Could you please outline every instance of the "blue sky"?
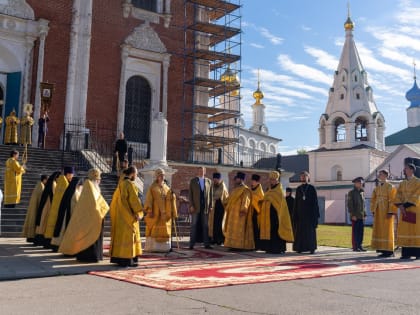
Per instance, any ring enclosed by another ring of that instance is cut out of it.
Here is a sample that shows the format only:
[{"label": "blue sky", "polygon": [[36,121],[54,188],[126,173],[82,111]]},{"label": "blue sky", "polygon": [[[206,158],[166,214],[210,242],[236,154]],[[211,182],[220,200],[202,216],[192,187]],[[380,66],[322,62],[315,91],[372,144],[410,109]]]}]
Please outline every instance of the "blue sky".
[{"label": "blue sky", "polygon": [[[255,102],[251,95],[257,86],[257,69],[260,69],[261,89],[265,96],[263,102],[266,106],[266,122],[270,135],[283,139],[278,150],[284,155],[295,154],[297,149],[303,148],[310,150],[318,147],[318,123],[320,116],[325,110],[329,90],[333,82],[333,74],[337,67],[345,37],[344,24],[347,17],[347,0],[242,0],[242,71],[241,75],[242,95],[241,109],[247,128],[251,125],[251,105]],[[378,109],[384,115],[386,127],[385,136],[407,127],[406,110],[409,104],[404,95],[413,85],[413,60],[417,61],[420,70],[420,1],[398,0],[350,0],[351,17],[355,25],[353,34],[363,66],[366,71]]]}]

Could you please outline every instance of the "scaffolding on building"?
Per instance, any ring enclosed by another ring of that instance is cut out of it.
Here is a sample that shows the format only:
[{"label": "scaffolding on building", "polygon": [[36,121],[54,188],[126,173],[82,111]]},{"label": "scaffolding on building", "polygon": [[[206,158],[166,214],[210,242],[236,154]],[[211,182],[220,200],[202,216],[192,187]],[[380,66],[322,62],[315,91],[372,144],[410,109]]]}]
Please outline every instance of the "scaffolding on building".
[{"label": "scaffolding on building", "polygon": [[236,154],[239,141],[240,93],[241,47],[241,29],[240,0],[233,1],[215,0],[185,0],[185,35],[184,56],[185,60],[184,73],[184,135],[183,144],[185,161],[199,163],[233,165],[237,164]]}]

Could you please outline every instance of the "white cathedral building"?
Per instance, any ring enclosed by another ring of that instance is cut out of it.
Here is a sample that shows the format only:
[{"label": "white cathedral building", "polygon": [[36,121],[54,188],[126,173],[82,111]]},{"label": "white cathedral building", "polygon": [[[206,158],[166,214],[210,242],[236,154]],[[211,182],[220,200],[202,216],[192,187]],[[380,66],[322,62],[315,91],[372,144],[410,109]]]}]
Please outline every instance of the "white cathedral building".
[{"label": "white cathedral building", "polygon": [[258,89],[252,94],[256,102],[252,105],[253,119],[252,126],[248,129],[245,128],[245,124],[243,119],[239,119],[239,152],[238,157],[240,162],[245,166],[252,166],[262,158],[273,157],[278,153],[278,145],[281,139],[270,136],[268,129],[265,123],[265,106],[261,101],[264,97],[264,95],[260,88],[260,82],[258,78]]},{"label": "white cathedral building", "polygon": [[[242,117],[238,118],[234,122],[238,128],[238,132],[237,136],[239,140],[239,145],[234,150],[235,160],[236,164],[246,167],[253,167],[260,159],[274,157],[278,152],[278,145],[281,139],[269,135],[269,131],[265,123],[265,106],[261,100],[265,97],[260,87],[260,80],[258,75],[258,84],[257,89],[253,94],[255,102],[252,106],[252,110],[253,116],[252,125],[248,130],[245,126],[245,123]],[[229,97],[232,95],[237,96],[239,92],[237,89],[220,97],[220,104],[228,104],[228,109],[239,109],[240,98],[236,97]],[[229,69],[221,75],[221,81],[226,81],[235,84],[239,86],[239,80],[235,72]]]},{"label": "white cathedral building", "polygon": [[318,195],[325,197],[325,223],[345,223],[347,216],[345,206],[346,193],[353,187],[352,180],[359,176],[366,177],[373,172],[384,160],[388,154],[385,150],[384,132],[385,128],[385,119],[378,109],[373,96],[373,92],[368,82],[367,74],[360,59],[353,36],[354,25],[349,15],[344,25],[345,31],[345,41],[338,67],[334,75],[333,85],[330,89],[328,100],[325,111],[321,116],[319,122],[319,148],[308,153],[309,157],[309,170],[311,174],[311,183],[317,187]]}]

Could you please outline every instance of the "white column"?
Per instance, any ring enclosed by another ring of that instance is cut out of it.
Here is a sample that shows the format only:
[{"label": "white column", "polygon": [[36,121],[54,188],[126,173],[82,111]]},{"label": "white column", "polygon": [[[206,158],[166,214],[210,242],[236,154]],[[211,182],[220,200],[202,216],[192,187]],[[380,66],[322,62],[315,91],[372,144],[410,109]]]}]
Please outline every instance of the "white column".
[{"label": "white column", "polygon": [[72,120],[74,101],[77,64],[78,39],[79,33],[78,31],[80,22],[80,10],[81,0],[74,0],[72,12],[73,12],[71,28],[70,39],[70,49],[68,67],[66,94],[65,112],[64,119],[64,124]]},{"label": "white column", "polygon": [[80,79],[79,83],[80,89],[80,98],[79,102],[80,108],[73,113],[79,120],[85,122],[87,103],[88,86],[89,72],[91,39],[92,17],[92,0],[84,0],[84,11],[83,18],[84,20],[81,37],[81,51],[79,51],[81,56],[81,64],[79,68],[80,74]]},{"label": "white column", "polygon": [[40,84],[43,79],[44,53],[45,55],[45,40],[49,29],[48,25],[49,21],[48,20],[40,19],[39,22],[39,37],[40,35],[39,44],[38,58],[36,83],[35,94],[34,119],[34,125],[33,130],[36,130],[32,134],[32,143],[37,146],[38,140],[38,120],[40,116],[41,105]]},{"label": "white column", "polygon": [[151,128],[151,141],[150,160],[150,164],[162,166],[167,166],[166,158],[167,144],[167,135],[168,123],[164,116],[162,112],[160,112],[152,119]]},{"label": "white column", "polygon": [[167,116],[167,105],[168,85],[168,72],[170,56],[165,56],[164,60],[163,61],[163,77],[162,82],[163,86],[162,91],[163,91],[162,98],[162,112],[164,117],[166,118]]},{"label": "white column", "polygon": [[25,104],[29,102],[30,81],[29,80],[30,76],[31,64],[31,59],[34,43],[33,44],[34,40],[35,39],[28,37],[26,42],[25,45],[26,49],[25,62],[24,74],[23,89],[22,103]]},{"label": "white column", "polygon": [[351,122],[353,123],[347,123],[345,126],[346,133],[346,137],[345,142],[347,145],[346,147],[353,147],[356,142],[355,139],[355,123]]},{"label": "white column", "polygon": [[117,134],[124,131],[124,126],[125,108],[126,86],[126,67],[127,61],[129,54],[129,50],[128,46],[124,45],[122,46],[121,59],[121,72],[120,81],[119,96],[118,107]]}]

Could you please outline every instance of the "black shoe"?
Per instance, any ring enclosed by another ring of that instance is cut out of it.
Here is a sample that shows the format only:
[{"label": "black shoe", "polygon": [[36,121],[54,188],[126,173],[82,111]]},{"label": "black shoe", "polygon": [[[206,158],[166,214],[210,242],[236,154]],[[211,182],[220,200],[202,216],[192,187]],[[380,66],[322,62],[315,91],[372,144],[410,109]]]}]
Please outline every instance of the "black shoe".
[{"label": "black shoe", "polygon": [[411,258],[410,256],[401,256],[400,259],[403,260],[407,260]]},{"label": "black shoe", "polygon": [[208,249],[213,249],[213,247],[209,245],[207,245],[203,248]]},{"label": "black shoe", "polygon": [[315,253],[315,251],[313,250],[311,251],[310,252],[311,255]]},{"label": "black shoe", "polygon": [[187,248],[190,250],[193,250],[194,248],[195,247],[191,245]]},{"label": "black shoe", "polygon": [[353,249],[354,252],[360,252],[362,250],[358,249]]},{"label": "black shoe", "polygon": [[359,247],[358,250],[362,252],[366,252],[367,250],[362,247]]},{"label": "black shoe", "polygon": [[387,253],[383,253],[379,255],[376,257],[381,258],[385,258],[394,257],[394,254],[393,253],[389,254]]}]

